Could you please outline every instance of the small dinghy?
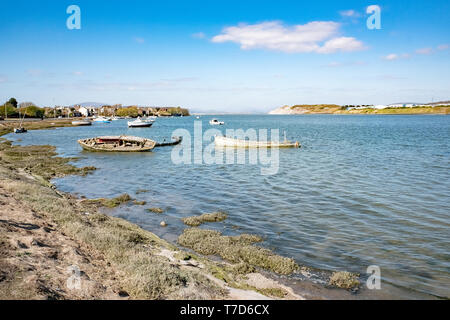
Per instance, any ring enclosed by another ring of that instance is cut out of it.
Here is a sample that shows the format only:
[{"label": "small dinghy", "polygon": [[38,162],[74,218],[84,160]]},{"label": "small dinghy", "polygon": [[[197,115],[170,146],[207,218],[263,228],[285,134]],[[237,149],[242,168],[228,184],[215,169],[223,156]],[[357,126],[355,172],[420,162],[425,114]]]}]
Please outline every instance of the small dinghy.
[{"label": "small dinghy", "polygon": [[72,120],[72,125],[77,126],[88,126],[92,125],[92,122],[88,120],[74,120],[73,122]]},{"label": "small dinghy", "polygon": [[128,123],[128,127],[136,128],[137,127],[151,127],[154,121],[152,120],[142,120],[139,116],[137,119],[133,121],[129,121]]},{"label": "small dinghy", "polygon": [[111,152],[143,152],[152,150],[155,146],[156,142],[150,139],[143,138],[139,137],[127,136],[103,136],[99,137],[77,140],[84,150],[90,151]]},{"label": "small dinghy", "polygon": [[220,121],[216,119],[213,119],[209,121],[210,125],[223,125],[226,124],[222,121]]},{"label": "small dinghy", "polygon": [[220,147],[248,148],[299,148],[300,146],[299,142],[292,142],[286,140],[282,142],[268,141],[257,141],[237,139],[220,136],[215,136],[215,146]]},{"label": "small dinghy", "polygon": [[98,117],[93,120],[95,122],[106,123],[110,123],[111,121],[111,119],[110,118],[106,118],[101,116],[102,117]]}]

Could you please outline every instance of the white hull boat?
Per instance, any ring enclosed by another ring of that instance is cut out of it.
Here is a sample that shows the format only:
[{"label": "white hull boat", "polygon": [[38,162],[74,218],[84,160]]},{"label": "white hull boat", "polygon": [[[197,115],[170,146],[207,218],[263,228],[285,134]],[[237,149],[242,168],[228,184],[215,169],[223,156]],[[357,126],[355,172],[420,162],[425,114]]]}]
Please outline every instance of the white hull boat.
[{"label": "white hull boat", "polygon": [[133,121],[128,121],[128,127],[134,128],[145,127],[151,127],[154,121],[150,120],[143,120],[139,118]]},{"label": "white hull boat", "polygon": [[236,139],[227,137],[219,136],[215,136],[215,141],[214,139],[215,146],[220,147],[246,148],[299,148],[301,143],[297,142],[292,142],[286,140],[282,142],[268,141],[262,141],[250,140]]}]

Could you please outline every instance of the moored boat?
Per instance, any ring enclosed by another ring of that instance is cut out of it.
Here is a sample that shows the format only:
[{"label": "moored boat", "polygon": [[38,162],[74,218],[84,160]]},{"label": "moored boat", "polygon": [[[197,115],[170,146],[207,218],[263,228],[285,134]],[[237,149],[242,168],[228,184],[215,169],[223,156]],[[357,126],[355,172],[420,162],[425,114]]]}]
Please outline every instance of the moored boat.
[{"label": "moored boat", "polygon": [[18,128],[14,128],[14,133],[18,134],[21,133],[26,133],[27,131],[24,127],[20,127]]},{"label": "moored boat", "polygon": [[73,122],[72,120],[72,125],[77,126],[88,126],[92,125],[92,122],[88,120],[74,120]]},{"label": "moored boat", "polygon": [[216,119],[213,119],[209,121],[210,125],[223,125],[226,124],[222,121],[220,121]]},{"label": "moored boat", "polygon": [[132,121],[128,121],[128,127],[148,127],[152,126],[152,125],[154,121],[152,120],[142,120],[139,116],[136,120]]},{"label": "moored boat", "polygon": [[288,141],[286,140],[282,142],[270,141],[262,141],[250,140],[236,139],[227,137],[219,136],[215,136],[215,141],[214,139],[215,146],[220,147],[248,148],[299,148],[300,144],[298,141],[294,142]]},{"label": "moored boat", "polygon": [[93,120],[95,122],[106,123],[110,123],[111,121],[111,119],[110,118],[106,118],[101,116],[102,117],[98,117]]},{"label": "moored boat", "polygon": [[139,137],[127,136],[103,136],[99,137],[77,140],[84,150],[90,151],[117,152],[143,152],[152,150],[155,146],[156,142],[150,139],[143,138]]}]

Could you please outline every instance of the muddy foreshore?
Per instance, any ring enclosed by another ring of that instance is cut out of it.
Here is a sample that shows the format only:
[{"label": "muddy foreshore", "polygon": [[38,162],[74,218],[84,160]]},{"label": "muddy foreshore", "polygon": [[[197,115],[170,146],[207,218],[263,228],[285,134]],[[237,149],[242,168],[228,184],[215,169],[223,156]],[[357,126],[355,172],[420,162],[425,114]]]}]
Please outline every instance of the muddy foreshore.
[{"label": "muddy foreshore", "polygon": [[[91,167],[79,168],[68,163],[77,159],[58,157],[53,146],[13,146],[7,139],[0,138],[0,299],[290,299],[321,298],[325,297],[314,284],[308,283],[304,287],[315,287],[313,295],[294,290],[275,274],[307,273],[309,269],[298,266],[292,259],[279,256],[254,244],[262,240],[258,237],[251,235],[228,237],[214,231],[195,228],[187,228],[178,239],[178,243],[195,251],[189,251],[176,246],[137,226],[122,219],[109,216],[100,212],[103,207],[114,207],[131,200],[127,197],[112,199],[80,199],[70,194],[59,191],[51,184],[51,178],[72,174],[86,174],[95,169]],[[336,273],[331,278],[331,284],[349,289],[358,285],[358,279],[347,273]],[[71,125],[69,120],[45,120],[26,123],[27,129],[44,129]],[[14,122],[2,122],[0,126],[0,135],[11,132]],[[339,298],[351,297],[351,293],[340,288]],[[209,259],[210,255],[220,256],[225,260]]]}]

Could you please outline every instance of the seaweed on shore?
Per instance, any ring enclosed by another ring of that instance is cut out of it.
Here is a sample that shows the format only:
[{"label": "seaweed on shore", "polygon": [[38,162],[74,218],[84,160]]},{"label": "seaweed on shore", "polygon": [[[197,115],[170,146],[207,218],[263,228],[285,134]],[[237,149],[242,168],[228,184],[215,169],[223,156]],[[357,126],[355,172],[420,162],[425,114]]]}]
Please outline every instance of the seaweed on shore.
[{"label": "seaweed on shore", "polygon": [[358,278],[358,274],[352,273],[345,271],[341,271],[337,272],[334,272],[331,276],[329,280],[329,285],[340,288],[350,290],[358,288],[360,284],[360,282]]},{"label": "seaweed on shore", "polygon": [[223,221],[227,218],[227,214],[223,212],[212,212],[214,213],[209,213],[203,214],[199,216],[192,216],[184,218],[181,220],[187,225],[193,227],[199,226],[205,222],[218,222]]},{"label": "seaweed on shore", "polygon": [[88,204],[105,207],[112,208],[118,207],[120,205],[128,202],[132,200],[132,198],[127,194],[123,194],[113,198],[108,198],[88,199],[82,200],[83,204]]},{"label": "seaweed on shore", "polygon": [[178,243],[183,246],[190,248],[199,253],[205,255],[217,255],[230,262],[234,263],[238,263],[242,262],[281,274],[291,274],[300,268],[293,259],[277,255],[267,249],[256,246],[254,244],[263,240],[259,237],[254,235],[244,234],[237,236],[223,236],[219,231],[207,230],[196,228],[188,228],[178,237]]}]

